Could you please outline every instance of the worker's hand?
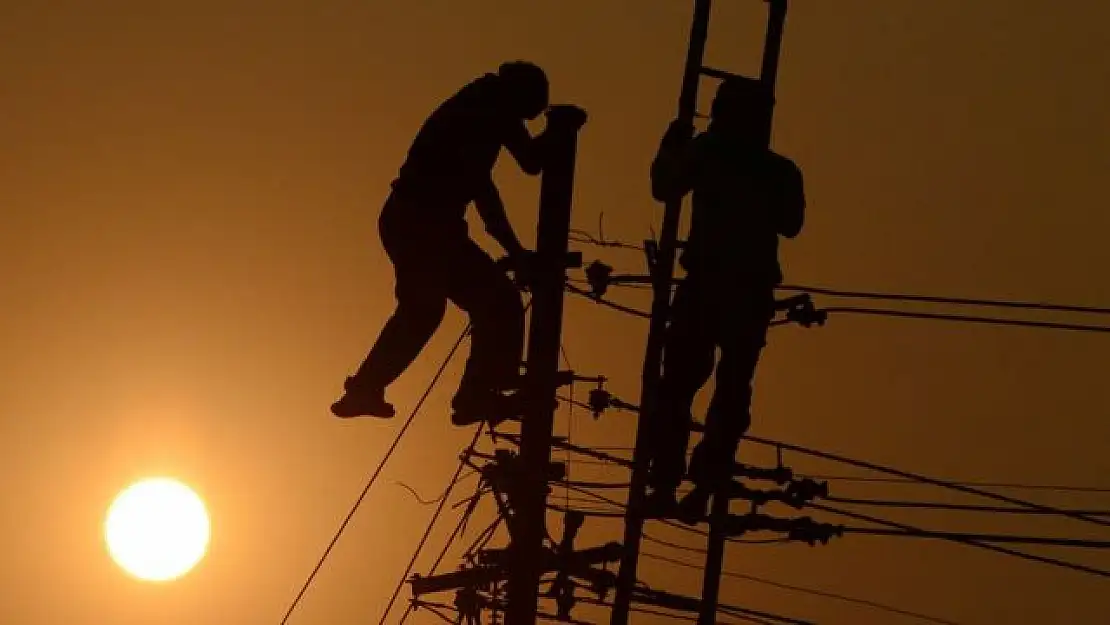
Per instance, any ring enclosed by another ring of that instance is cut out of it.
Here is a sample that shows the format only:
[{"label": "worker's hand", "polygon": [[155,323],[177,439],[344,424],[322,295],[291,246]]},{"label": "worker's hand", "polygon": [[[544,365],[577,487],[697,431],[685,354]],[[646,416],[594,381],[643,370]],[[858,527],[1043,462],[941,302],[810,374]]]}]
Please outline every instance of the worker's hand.
[{"label": "worker's hand", "polygon": [[514,283],[522,290],[527,290],[531,280],[532,271],[531,270],[534,263],[535,252],[521,247],[520,249],[498,260],[497,265],[506,271],[512,271]]},{"label": "worker's hand", "polygon": [[681,119],[674,119],[668,126],[663,138],[663,144],[669,147],[682,145],[689,141],[693,136],[695,129],[694,125],[689,121]]}]

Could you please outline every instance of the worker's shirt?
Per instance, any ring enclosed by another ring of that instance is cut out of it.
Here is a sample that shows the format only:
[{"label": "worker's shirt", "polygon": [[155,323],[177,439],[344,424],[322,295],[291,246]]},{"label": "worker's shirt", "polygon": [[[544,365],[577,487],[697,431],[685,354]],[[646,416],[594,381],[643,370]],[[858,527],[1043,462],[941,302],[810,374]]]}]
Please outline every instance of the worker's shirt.
[{"label": "worker's shirt", "polygon": [[727,279],[754,285],[779,284],[783,278],[778,259],[779,236],[783,234],[784,224],[796,219],[800,222],[804,201],[801,173],[793,161],[770,150],[745,147],[709,131],[696,137],[669,159],[662,152],[652,176],[666,176],[681,192],[692,191],[692,212],[689,232],[680,262],[687,271],[718,274]]},{"label": "worker's shirt", "polygon": [[513,117],[506,109],[500,91],[503,87],[496,75],[486,74],[467,85],[435,110],[420,129],[393,185],[398,194],[410,200],[405,203],[412,217],[443,223],[465,220],[465,210],[483,184],[490,184],[492,171],[502,147],[516,134],[529,138],[527,129],[522,121]]}]

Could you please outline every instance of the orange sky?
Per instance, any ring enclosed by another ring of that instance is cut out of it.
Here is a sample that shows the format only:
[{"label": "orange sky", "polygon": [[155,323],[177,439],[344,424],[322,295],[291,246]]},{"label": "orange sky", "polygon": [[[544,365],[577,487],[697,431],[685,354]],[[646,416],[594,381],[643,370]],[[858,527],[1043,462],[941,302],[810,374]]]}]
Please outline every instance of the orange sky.
[{"label": "orange sky", "polygon": [[[166,625],[277,623],[400,423],[337,422],[326,409],[392,310],[392,274],[375,232],[377,212],[415,130],[432,107],[469,79],[508,58],[528,58],[549,70],[554,98],[589,110],[578,162],[575,225],[592,231],[602,210],[608,236],[641,240],[662,214],[649,195],[646,173],[658,138],[675,109],[692,3],[682,0],[568,0],[540,3],[501,0],[82,2],[0,4],[0,471],[3,495],[0,623]],[[787,23],[774,145],[804,168],[811,203],[806,231],[782,252],[789,282],[829,286],[1110,305],[1100,268],[1110,265],[1103,180],[1110,165],[1110,52],[1105,39],[1106,3],[1004,0],[796,0]],[[1110,337],[843,316],[820,330],[776,330],[758,377],[754,433],[950,478],[1109,485],[1107,359]],[[728,569],[898,605],[964,623],[1091,622],[1105,614],[1106,581],[933,541],[853,536],[826,547],[751,546],[729,550]],[[458,359],[290,623],[338,625],[376,620],[431,511],[394,483],[401,479],[429,499],[441,489],[471,431],[450,427],[445,409],[462,364]],[[98,534],[104,507],[128,480],[152,473],[172,473],[196,486],[214,514],[212,553],[192,575],[169,587],[137,585],[109,563]],[[614,393],[635,402],[646,323],[571,299],[564,343],[576,369],[610,376]],[[729,579],[722,599],[832,625],[903,622],[890,615]],[[708,57],[714,65],[753,71],[763,25],[761,2],[717,2]],[[1077,524],[890,514],[940,529],[1053,533],[1106,538]],[[464,322],[453,310],[438,337],[390,395],[403,413],[409,409]],[[526,243],[533,240],[538,184],[507,164],[497,172],[513,220]],[[632,441],[631,417],[614,412],[598,423],[580,413],[573,419],[576,442],[618,446]],[[644,577],[678,592],[697,592],[696,574],[644,562]],[[843,495],[937,498],[931,491],[844,485]],[[585,248],[625,272],[644,269],[637,254]],[[1032,494],[1057,505],[1110,508],[1107,498]],[[589,522],[585,541],[617,538],[617,523]],[[1107,556],[1079,554],[1074,559],[1108,568]],[[620,301],[645,307],[643,292],[628,292]],[[696,562],[696,556],[653,547],[651,551]],[[798,459],[801,470],[834,470]],[[699,547],[678,533],[656,534]]]}]

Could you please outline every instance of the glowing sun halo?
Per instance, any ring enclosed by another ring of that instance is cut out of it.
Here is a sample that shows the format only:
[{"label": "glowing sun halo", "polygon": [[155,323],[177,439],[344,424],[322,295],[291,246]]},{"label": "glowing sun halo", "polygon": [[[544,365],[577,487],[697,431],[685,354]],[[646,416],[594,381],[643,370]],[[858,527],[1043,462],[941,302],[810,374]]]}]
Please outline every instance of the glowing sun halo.
[{"label": "glowing sun halo", "polygon": [[110,556],[126,572],[142,580],[156,582],[170,581],[186,574],[202,559],[207,549],[210,536],[210,523],[204,503],[196,493],[181,482],[167,478],[150,478],[135,483],[123,490],[110,505],[104,524],[105,539]]}]

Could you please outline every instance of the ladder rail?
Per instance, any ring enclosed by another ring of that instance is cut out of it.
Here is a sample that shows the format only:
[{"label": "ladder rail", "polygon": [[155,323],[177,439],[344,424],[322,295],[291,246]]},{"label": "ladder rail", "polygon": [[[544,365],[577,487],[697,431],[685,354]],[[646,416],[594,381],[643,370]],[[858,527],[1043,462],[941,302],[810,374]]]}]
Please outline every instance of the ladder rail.
[{"label": "ladder rail", "polygon": [[[658,259],[653,269],[653,299],[650,324],[642,375],[640,420],[638,420],[622,546],[624,551],[619,568],[617,586],[611,616],[611,625],[628,625],[632,593],[636,580],[636,572],[644,521],[643,512],[647,474],[644,458],[649,434],[646,425],[655,403],[657,388],[661,374],[663,345],[671,301],[670,284],[673,278],[677,235],[683,200],[679,199],[666,202],[660,236]],[[678,106],[678,118],[692,124],[695,117],[699,82],[703,73],[704,55],[713,0],[695,0],[687,54]]]}]

